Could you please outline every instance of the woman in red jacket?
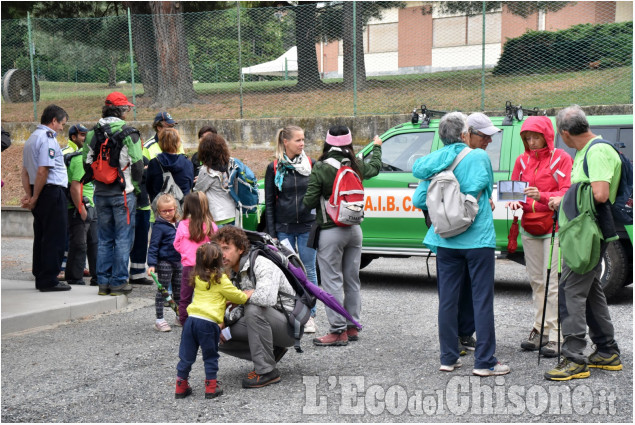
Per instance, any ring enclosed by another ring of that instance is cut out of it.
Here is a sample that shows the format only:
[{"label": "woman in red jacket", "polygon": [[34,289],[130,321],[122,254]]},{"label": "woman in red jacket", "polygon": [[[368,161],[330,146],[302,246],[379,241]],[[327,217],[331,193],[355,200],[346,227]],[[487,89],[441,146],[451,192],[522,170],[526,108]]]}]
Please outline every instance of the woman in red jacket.
[{"label": "woman in red jacket", "polygon": [[[544,336],[540,342],[540,330],[543,312],[546,279],[554,212],[548,208],[549,197],[562,196],[570,186],[570,178],[572,166],[572,158],[563,149],[554,149],[554,129],[551,120],[545,116],[529,116],[521,127],[521,136],[526,150],[516,160],[512,174],[512,180],[528,182],[528,186],[525,190],[526,202],[510,202],[505,206],[513,210],[522,209],[523,213],[521,220],[521,236],[525,257],[526,267],[531,286],[535,313],[533,326],[528,339],[521,343],[521,347],[526,350],[539,350],[546,357],[557,357],[558,324],[557,320],[558,304],[558,286],[555,272],[551,274],[546,308]],[[552,263],[552,268],[558,268],[558,241],[557,236],[554,240]]]}]

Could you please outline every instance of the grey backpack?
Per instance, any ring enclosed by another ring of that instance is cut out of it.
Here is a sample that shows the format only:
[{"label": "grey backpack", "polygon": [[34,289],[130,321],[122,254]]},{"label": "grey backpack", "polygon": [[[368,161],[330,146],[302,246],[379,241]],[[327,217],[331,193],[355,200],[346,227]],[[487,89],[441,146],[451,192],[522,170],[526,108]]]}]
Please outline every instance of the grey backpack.
[{"label": "grey backpack", "polygon": [[158,200],[161,195],[167,193],[171,194],[174,197],[178,204],[178,212],[181,213],[181,207],[183,202],[184,196],[183,192],[180,188],[176,183],[170,171],[165,171],[162,166],[158,159],[156,159],[162,171],[163,181],[162,188],[153,201],[152,204],[153,213],[158,217]]},{"label": "grey backpack", "polygon": [[457,156],[449,167],[433,176],[427,191],[426,204],[435,233],[444,238],[452,237],[464,232],[471,226],[479,210],[478,201],[482,192],[475,198],[471,195],[461,193],[460,185],[455,176],[453,171],[458,164],[472,149],[466,146]]}]

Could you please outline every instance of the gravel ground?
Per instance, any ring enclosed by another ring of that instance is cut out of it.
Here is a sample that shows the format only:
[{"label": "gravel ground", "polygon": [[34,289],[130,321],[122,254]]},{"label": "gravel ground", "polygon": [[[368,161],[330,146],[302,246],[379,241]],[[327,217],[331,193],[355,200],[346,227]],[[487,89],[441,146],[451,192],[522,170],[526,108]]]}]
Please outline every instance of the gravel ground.
[{"label": "gravel ground", "polygon": [[[226,394],[214,400],[204,400],[203,365],[199,355],[190,379],[195,394],[182,401],[173,396],[180,330],[160,334],[153,329],[154,307],[146,302],[154,296],[151,287],[136,286],[127,309],[51,327],[2,337],[2,422],[401,422],[633,422],[633,336],[632,285],[624,289],[619,302],[610,306],[624,365],[621,373],[591,369],[591,378],[560,383],[546,382],[541,375],[556,364],[554,359],[543,359],[538,367],[536,353],[523,352],[518,345],[531,326],[531,292],[522,266],[502,260],[497,262],[495,308],[497,329],[497,357],[513,369],[510,375],[494,378],[471,377],[472,354],[463,358],[464,367],[452,373],[438,372],[437,297],[435,280],[426,278],[425,259],[377,259],[361,272],[363,305],[361,339],[344,347],[314,347],[308,338],[303,340],[304,353],[289,352],[278,365],[283,378],[279,384],[255,390],[241,389],[240,381],[251,369],[251,363],[222,355],[219,376]],[[30,239],[2,238],[2,278],[30,279]],[[318,331],[327,329],[323,307],[318,307]],[[170,310],[165,312],[170,321],[174,317]],[[429,265],[434,273],[434,260]]]}]

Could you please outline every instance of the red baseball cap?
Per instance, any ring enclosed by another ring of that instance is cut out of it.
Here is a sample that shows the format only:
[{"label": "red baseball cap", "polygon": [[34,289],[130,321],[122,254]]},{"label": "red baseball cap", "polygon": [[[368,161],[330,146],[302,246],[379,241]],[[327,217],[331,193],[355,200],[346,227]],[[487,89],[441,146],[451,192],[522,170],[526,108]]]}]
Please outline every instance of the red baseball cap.
[{"label": "red baseball cap", "polygon": [[135,105],[129,102],[127,98],[123,93],[119,92],[111,92],[107,97],[105,101],[106,106],[107,105],[122,106],[135,106]]}]

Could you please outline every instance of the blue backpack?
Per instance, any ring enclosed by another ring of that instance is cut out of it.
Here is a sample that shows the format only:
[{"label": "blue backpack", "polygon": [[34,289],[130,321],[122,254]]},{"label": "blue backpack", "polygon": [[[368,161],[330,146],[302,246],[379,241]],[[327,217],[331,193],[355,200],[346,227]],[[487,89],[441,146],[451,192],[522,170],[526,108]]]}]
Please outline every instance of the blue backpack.
[{"label": "blue backpack", "polygon": [[602,139],[595,139],[590,145],[585,154],[583,165],[584,172],[588,177],[588,169],[587,156],[589,151],[595,144],[604,143],[613,147],[619,156],[621,161],[621,176],[615,201],[611,206],[611,210],[615,224],[620,224],[629,225],[633,223],[633,166],[630,160],[616,148],[614,144]]},{"label": "blue backpack", "polygon": [[238,209],[245,213],[256,212],[259,201],[259,196],[257,180],[252,170],[241,161],[235,158],[230,158],[228,167],[229,181],[229,193],[234,200]]}]

